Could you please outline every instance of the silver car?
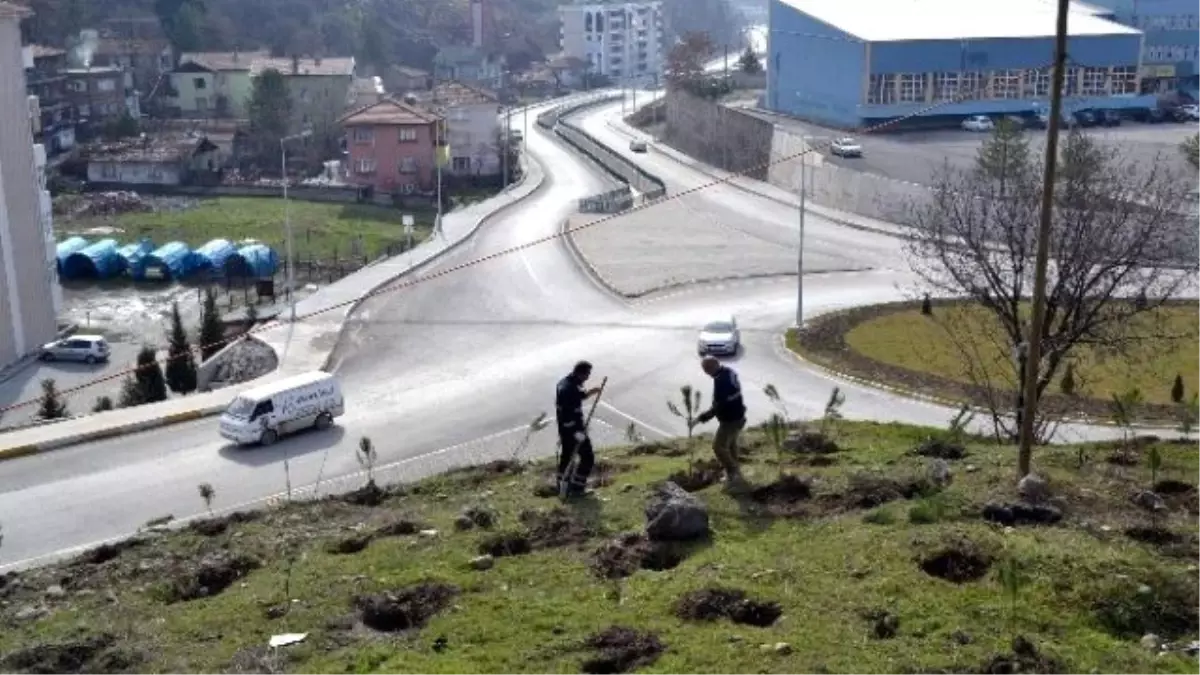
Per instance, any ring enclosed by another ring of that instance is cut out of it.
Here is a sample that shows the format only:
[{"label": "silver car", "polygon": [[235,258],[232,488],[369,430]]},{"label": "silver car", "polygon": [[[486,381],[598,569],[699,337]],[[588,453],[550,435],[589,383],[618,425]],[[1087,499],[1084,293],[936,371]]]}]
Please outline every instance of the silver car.
[{"label": "silver car", "polygon": [[714,355],[737,355],[740,345],[740,332],[735,318],[731,316],[713,321],[707,324],[700,330],[697,347],[699,356]]},{"label": "silver car", "polygon": [[110,355],[110,348],[104,337],[96,335],[73,335],[66,338],[44,344],[40,351],[40,358],[44,361],[81,361],[89,364],[107,361]]}]

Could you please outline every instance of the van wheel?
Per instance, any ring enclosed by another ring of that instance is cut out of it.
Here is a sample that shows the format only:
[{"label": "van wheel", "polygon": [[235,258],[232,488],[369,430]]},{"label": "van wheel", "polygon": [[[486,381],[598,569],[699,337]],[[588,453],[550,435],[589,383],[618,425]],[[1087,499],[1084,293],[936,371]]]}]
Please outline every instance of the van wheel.
[{"label": "van wheel", "polygon": [[320,430],[327,430],[332,426],[333,420],[332,415],[326,412],[325,412],[318,415],[315,420],[314,425],[315,429]]},{"label": "van wheel", "polygon": [[94,355],[90,355],[86,356],[85,361],[87,364],[92,365],[96,363],[96,359]]},{"label": "van wheel", "polygon": [[278,439],[278,435],[276,431],[272,429],[267,429],[262,432],[259,442],[263,446],[269,446],[275,443]]}]

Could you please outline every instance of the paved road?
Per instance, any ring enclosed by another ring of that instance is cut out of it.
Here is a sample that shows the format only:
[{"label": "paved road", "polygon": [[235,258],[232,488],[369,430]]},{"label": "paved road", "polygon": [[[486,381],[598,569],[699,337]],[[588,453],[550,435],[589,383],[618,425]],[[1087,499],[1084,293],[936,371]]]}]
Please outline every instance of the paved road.
[{"label": "paved road", "polygon": [[[140,345],[127,342],[110,342],[111,354],[108,363],[87,364],[79,362],[45,362],[33,361],[10,373],[0,383],[0,409],[16,403],[41,398],[41,382],[45,379],[54,379],[57,387],[60,391],[119,373],[130,368],[135,364]],[[89,411],[97,397],[107,395],[116,400],[120,389],[120,379],[115,379],[107,383],[86,389],[79,394],[65,398],[69,414],[82,414]],[[35,419],[39,409],[35,406],[26,406],[6,412],[0,412],[0,429],[23,425]]]}]

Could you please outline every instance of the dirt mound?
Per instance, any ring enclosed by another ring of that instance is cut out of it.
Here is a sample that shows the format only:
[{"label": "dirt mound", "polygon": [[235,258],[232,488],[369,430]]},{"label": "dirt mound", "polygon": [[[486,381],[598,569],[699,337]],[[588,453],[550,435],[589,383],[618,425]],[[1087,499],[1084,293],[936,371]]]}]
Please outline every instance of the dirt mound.
[{"label": "dirt mound", "polygon": [[487,537],[480,542],[478,549],[480,554],[490,555],[495,558],[531,554],[534,548],[527,534],[520,532],[502,532]]},{"label": "dirt mound", "polygon": [[1184,537],[1178,533],[1162,527],[1133,526],[1125,529],[1124,533],[1130,538],[1141,542],[1157,546],[1165,546],[1178,544],[1184,541]]},{"label": "dirt mound", "polygon": [[929,438],[914,448],[913,453],[920,456],[950,460],[956,460],[965,458],[967,454],[966,448],[960,443],[939,438]]},{"label": "dirt mound", "polygon": [[489,507],[481,505],[476,505],[465,508],[455,521],[455,528],[461,531],[469,530],[476,528],[489,529],[493,527],[499,519],[498,513],[493,509]]},{"label": "dirt mound", "polygon": [[519,517],[520,521],[527,529],[528,538],[534,547],[540,549],[561,547],[585,542],[600,533],[579,520],[567,509],[558,507],[549,511],[527,510],[521,513]]},{"label": "dirt mound", "polygon": [[590,566],[594,574],[603,579],[616,579],[630,577],[640,569],[659,571],[674,569],[686,558],[685,550],[677,544],[670,542],[655,542],[648,539],[642,532],[630,532],[604,544],[592,554]]},{"label": "dirt mound", "polygon": [[1197,487],[1186,482],[1170,479],[1166,479],[1157,482],[1153,487],[1153,492],[1157,493],[1164,496],[1169,495],[1177,495],[1186,494],[1196,491]]},{"label": "dirt mound", "polygon": [[383,593],[356,597],[354,601],[354,607],[359,613],[363,624],[375,630],[385,632],[394,632],[423,627],[429,619],[449,606],[450,601],[459,593],[459,589],[453,586],[437,583],[423,583],[418,585]]},{"label": "dirt mound", "polygon": [[799,431],[789,434],[782,444],[783,450],[793,453],[802,454],[833,454],[842,451],[837,443],[827,436],[819,432]]},{"label": "dirt mound", "polygon": [[1058,523],[1064,516],[1058,508],[1049,505],[1031,504],[1023,502],[1009,503],[1003,503],[989,502],[982,508],[981,517],[985,520],[1007,526],[1026,525],[1045,525]]},{"label": "dirt mound", "polygon": [[373,507],[377,506],[383,502],[388,494],[376,484],[373,480],[369,480],[367,484],[362,487],[346,493],[342,497],[343,501],[354,505]]},{"label": "dirt mound", "polygon": [[934,491],[932,484],[926,478],[911,478],[900,480],[869,473],[859,473],[851,476],[845,490],[841,495],[841,500],[845,506],[853,508],[871,509],[893,501],[904,499],[911,499],[929,494]]},{"label": "dirt mound", "polygon": [[366,549],[371,542],[372,539],[370,535],[362,534],[355,534],[326,543],[326,548],[327,552],[337,555],[350,555],[358,553]]},{"label": "dirt mound", "polygon": [[779,604],[775,602],[763,602],[747,599],[745,591],[723,588],[710,588],[690,592],[681,597],[675,607],[675,615],[684,620],[712,621],[722,618],[727,618],[736,623],[764,627],[772,625],[783,613]]},{"label": "dirt mound", "polygon": [[983,673],[1009,674],[1026,673],[1064,673],[1069,671],[1065,665],[1053,658],[1041,654],[1034,644],[1022,636],[1017,636],[1013,640],[1011,653],[995,655],[983,663],[978,672]]},{"label": "dirt mound", "polygon": [[376,529],[375,534],[381,537],[408,536],[417,534],[423,527],[421,524],[411,520],[401,518],[388,522]]},{"label": "dirt mound", "polygon": [[715,460],[695,461],[690,463],[686,470],[672,473],[667,480],[675,483],[688,492],[700,491],[717,483],[721,480],[723,473],[723,468],[719,462]]},{"label": "dirt mound", "polygon": [[81,554],[75,559],[74,564],[79,565],[100,565],[117,558],[125,551],[144,546],[148,543],[145,539],[132,538],[115,542],[102,544]]},{"label": "dirt mound", "polygon": [[189,530],[208,537],[216,536],[225,532],[231,525],[252,522],[260,518],[262,514],[258,512],[235,512],[224,516],[203,519],[191,522],[189,526]]},{"label": "dirt mound", "polygon": [[811,498],[812,494],[812,482],[810,478],[784,474],[775,481],[767,485],[756,488],[750,493],[751,498],[760,503],[771,505],[789,505]]},{"label": "dirt mound", "polygon": [[588,638],[584,645],[600,653],[584,661],[580,672],[591,674],[602,674],[625,673],[640,667],[654,663],[665,649],[664,645],[655,634],[640,632],[627,627],[612,626]]},{"label": "dirt mound", "polygon": [[993,557],[975,542],[963,535],[946,539],[942,544],[919,559],[921,569],[928,574],[958,584],[977,580],[986,575],[993,561]]},{"label": "dirt mound", "polygon": [[198,563],[186,562],[173,576],[163,589],[162,597],[167,603],[182,602],[217,595],[227,588],[235,581],[261,566],[259,560],[243,554],[233,554],[223,551],[203,557]]},{"label": "dirt mound", "polygon": [[60,642],[40,643],[18,649],[5,655],[0,661],[0,668],[7,672],[56,673],[118,673],[136,670],[141,660],[136,654],[114,646],[115,638],[107,634],[98,634]]},{"label": "dirt mound", "polygon": [[661,442],[640,443],[625,453],[630,457],[651,456],[676,457],[687,453],[687,450],[681,445],[677,445]]}]

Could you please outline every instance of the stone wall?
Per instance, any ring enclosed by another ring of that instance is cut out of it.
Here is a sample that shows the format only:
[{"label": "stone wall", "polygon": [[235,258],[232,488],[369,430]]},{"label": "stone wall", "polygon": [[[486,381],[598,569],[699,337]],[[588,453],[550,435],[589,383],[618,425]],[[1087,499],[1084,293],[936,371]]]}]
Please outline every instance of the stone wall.
[{"label": "stone wall", "polygon": [[760,180],[765,180],[771,152],[774,124],[720,104],[675,89],[666,95],[666,126],[662,139],[673,147],[712,166]]}]

